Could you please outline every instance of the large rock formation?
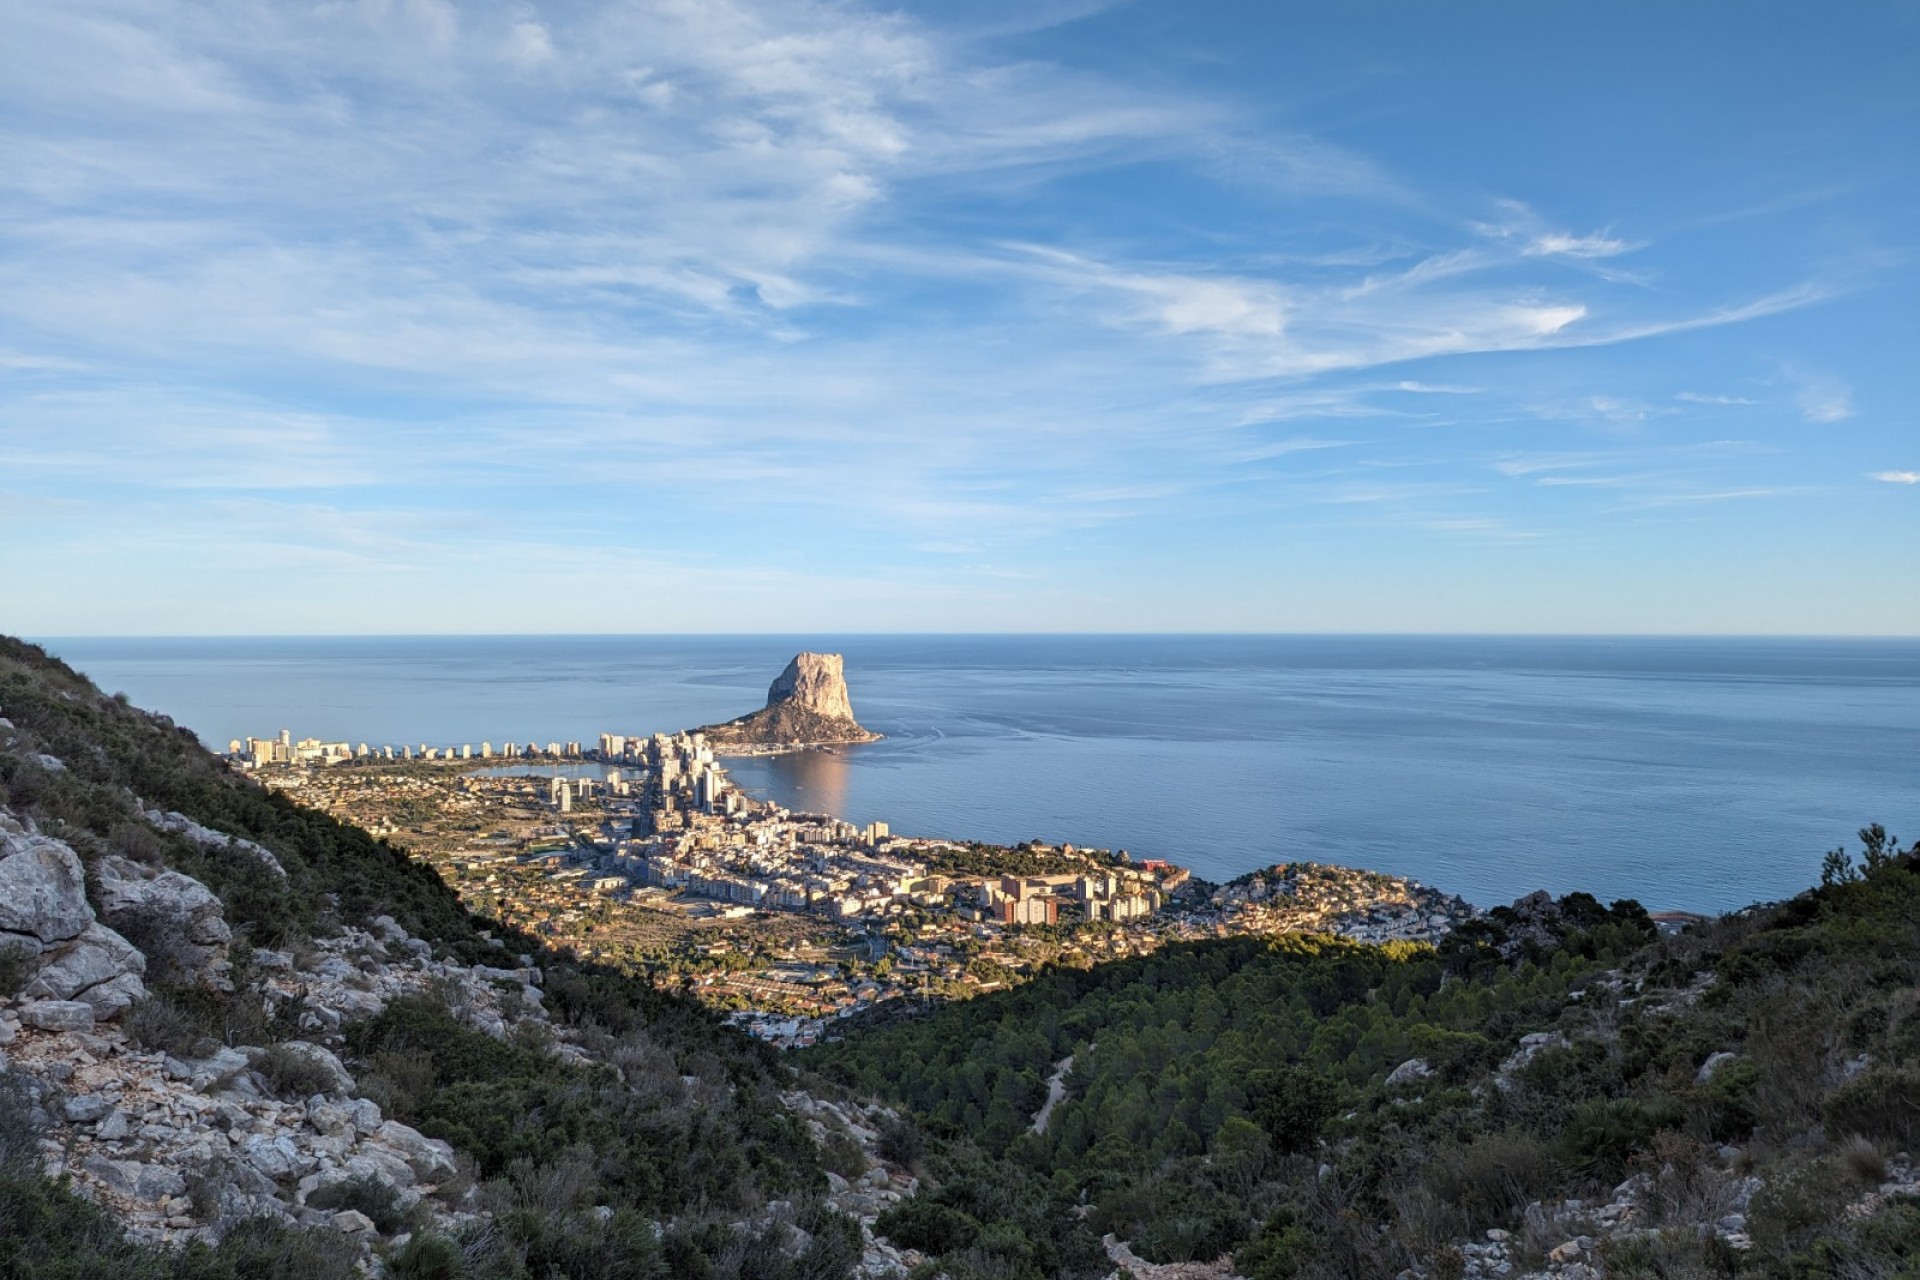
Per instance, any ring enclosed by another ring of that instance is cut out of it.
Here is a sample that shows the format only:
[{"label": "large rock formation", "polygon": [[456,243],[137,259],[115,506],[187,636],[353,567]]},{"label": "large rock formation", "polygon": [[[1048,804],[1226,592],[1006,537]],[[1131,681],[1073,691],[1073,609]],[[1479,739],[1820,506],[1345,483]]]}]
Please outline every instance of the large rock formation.
[{"label": "large rock formation", "polygon": [[[96,1018],[111,1019],[147,994],[142,978],[147,966],[144,955],[120,934],[98,922],[85,894],[85,876],[80,860],[67,843],[40,834],[30,822],[0,811],[0,952],[10,985],[18,984],[17,995],[24,999],[88,1005]],[[0,997],[17,994],[7,989]]]},{"label": "large rock formation", "polygon": [[789,746],[868,742],[880,737],[860,726],[854,719],[845,681],[842,655],[805,652],[796,655],[770,687],[765,708],[728,722],[700,729],[716,747]]}]

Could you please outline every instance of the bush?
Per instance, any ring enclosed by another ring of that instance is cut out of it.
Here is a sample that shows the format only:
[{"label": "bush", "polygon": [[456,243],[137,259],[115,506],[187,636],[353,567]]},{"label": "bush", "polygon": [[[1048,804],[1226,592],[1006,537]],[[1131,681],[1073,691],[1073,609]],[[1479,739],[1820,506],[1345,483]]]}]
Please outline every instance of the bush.
[{"label": "bush", "polygon": [[822,1146],[821,1159],[824,1168],[842,1177],[852,1180],[864,1174],[869,1166],[864,1150],[856,1140],[844,1133],[834,1133],[829,1136]]},{"label": "bush", "polygon": [[387,1271],[392,1280],[461,1280],[465,1272],[463,1255],[457,1245],[442,1237],[422,1234],[415,1236],[387,1259]]},{"label": "bush", "polygon": [[138,1047],[184,1058],[204,1057],[221,1047],[216,1024],[210,1016],[209,1001],[178,998],[165,990],[155,990],[148,999],[137,1004],[122,1015],[121,1025],[130,1040]]},{"label": "bush", "polygon": [[336,1075],[317,1057],[299,1049],[277,1044],[268,1048],[255,1067],[269,1093],[283,1100],[298,1102],[314,1095],[332,1093],[337,1087]]},{"label": "bush", "polygon": [[1562,1154],[1569,1164],[1603,1184],[1617,1181],[1626,1171],[1634,1156],[1646,1147],[1655,1132],[1676,1126],[1682,1121],[1678,1106],[1667,1098],[1648,1103],[1633,1099],[1592,1102],[1577,1109],[1561,1138]]},{"label": "bush", "polygon": [[353,1210],[364,1214],[383,1235],[392,1234],[406,1224],[410,1214],[400,1191],[373,1175],[364,1175],[316,1189],[305,1201],[309,1207],[334,1212]]},{"label": "bush", "polygon": [[1750,1232],[1756,1244],[1779,1257],[1801,1249],[1829,1225],[1839,1222],[1845,1205],[1851,1200],[1857,1186],[1856,1178],[1836,1157],[1830,1157],[1777,1173],[1754,1195],[1749,1214]]},{"label": "bush", "polygon": [[1825,1131],[1833,1139],[1856,1134],[1890,1141],[1905,1147],[1920,1139],[1920,1068],[1910,1066],[1892,1067],[1879,1064],[1833,1090],[1822,1103],[1821,1112]]},{"label": "bush", "polygon": [[1441,1202],[1453,1205],[1461,1214],[1461,1230],[1472,1235],[1513,1220],[1528,1202],[1545,1195],[1555,1185],[1559,1170],[1549,1150],[1535,1137],[1522,1131],[1512,1130],[1477,1137],[1466,1146],[1437,1157],[1428,1169],[1427,1184]]},{"label": "bush", "polygon": [[0,945],[0,998],[11,998],[28,982],[35,969],[36,958],[28,948],[12,943]]},{"label": "bush", "polygon": [[874,1230],[899,1246],[937,1255],[964,1248],[972,1243],[979,1235],[980,1224],[970,1216],[924,1195],[917,1195],[895,1205],[882,1214],[875,1223]]}]

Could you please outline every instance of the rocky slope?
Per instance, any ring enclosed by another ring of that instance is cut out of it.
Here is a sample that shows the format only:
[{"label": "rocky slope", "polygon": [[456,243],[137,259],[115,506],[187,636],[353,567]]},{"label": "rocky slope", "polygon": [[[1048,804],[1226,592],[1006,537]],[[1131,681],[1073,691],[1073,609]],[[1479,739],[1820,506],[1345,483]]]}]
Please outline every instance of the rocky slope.
[{"label": "rocky slope", "polygon": [[879,737],[860,726],[854,718],[845,681],[843,655],[806,652],[796,655],[770,687],[766,707],[743,717],[699,730],[718,748],[802,746],[876,741]]},{"label": "rocky slope", "polygon": [[[873,1219],[913,1184],[872,1150],[870,1122],[798,1091],[770,1054],[687,1001],[573,960],[468,916],[438,878],[366,835],[270,795],[225,768],[169,723],[108,697],[34,648],[0,636],[0,1205],[42,1204],[36,1228],[0,1241],[0,1274],[110,1274],[165,1277],[443,1275],[468,1278],[709,1275],[719,1280],[901,1276],[914,1258],[873,1237]],[[835,1173],[822,1168],[822,1143],[832,1141]]]}]

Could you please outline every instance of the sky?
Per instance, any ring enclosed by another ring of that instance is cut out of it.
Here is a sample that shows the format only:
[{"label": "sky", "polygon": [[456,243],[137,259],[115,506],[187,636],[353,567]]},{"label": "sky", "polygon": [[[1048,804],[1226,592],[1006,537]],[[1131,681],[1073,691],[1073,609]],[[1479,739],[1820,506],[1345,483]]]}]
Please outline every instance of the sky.
[{"label": "sky", "polygon": [[1631,0],[1487,3],[814,3],[809,0],[65,0],[0,4],[0,630],[31,635],[614,632],[1211,631],[1920,634],[1920,3]]}]

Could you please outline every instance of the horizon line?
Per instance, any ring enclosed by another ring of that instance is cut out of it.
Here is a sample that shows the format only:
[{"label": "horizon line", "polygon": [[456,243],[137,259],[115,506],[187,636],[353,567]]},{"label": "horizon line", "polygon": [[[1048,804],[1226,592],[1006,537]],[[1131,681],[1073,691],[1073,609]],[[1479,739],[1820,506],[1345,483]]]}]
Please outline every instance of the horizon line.
[{"label": "horizon line", "polygon": [[1880,632],[1755,632],[1424,631],[1302,630],[958,631],[920,630],[881,631],[853,630],[835,632],[806,630],[760,631],[398,632],[225,632],[73,633],[11,634],[28,643],[41,644],[63,641],[134,640],[346,640],[601,639],[790,639],[829,636],[848,638],[1055,638],[1059,639],[1180,638],[1207,639],[1250,638],[1483,639],[1683,640],[1747,640],[1920,641],[1920,633]]}]

